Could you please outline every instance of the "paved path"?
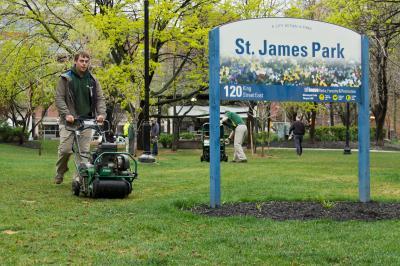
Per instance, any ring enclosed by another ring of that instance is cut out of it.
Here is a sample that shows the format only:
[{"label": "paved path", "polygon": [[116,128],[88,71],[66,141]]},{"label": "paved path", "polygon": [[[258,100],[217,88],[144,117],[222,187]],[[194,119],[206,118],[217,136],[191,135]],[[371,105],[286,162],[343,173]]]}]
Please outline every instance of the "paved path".
[{"label": "paved path", "polygon": [[[338,149],[320,148],[304,148],[303,146],[303,150],[305,151],[310,150],[315,150],[322,151],[320,150],[333,151],[342,151],[343,153],[343,149]],[[400,151],[386,150],[382,150],[370,149],[370,152],[374,152],[391,153],[399,153]],[[284,149],[293,150],[296,148],[280,147],[270,147],[270,149]],[[351,152],[358,152],[358,149],[351,149]]]}]

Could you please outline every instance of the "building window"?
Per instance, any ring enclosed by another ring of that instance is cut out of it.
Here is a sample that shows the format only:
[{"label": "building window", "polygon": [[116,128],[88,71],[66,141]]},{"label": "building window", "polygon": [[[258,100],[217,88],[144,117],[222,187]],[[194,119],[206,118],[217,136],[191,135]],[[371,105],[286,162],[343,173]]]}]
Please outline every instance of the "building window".
[{"label": "building window", "polygon": [[42,138],[58,138],[59,136],[59,126],[57,125],[43,125],[41,132],[40,130],[40,135],[44,137]]}]

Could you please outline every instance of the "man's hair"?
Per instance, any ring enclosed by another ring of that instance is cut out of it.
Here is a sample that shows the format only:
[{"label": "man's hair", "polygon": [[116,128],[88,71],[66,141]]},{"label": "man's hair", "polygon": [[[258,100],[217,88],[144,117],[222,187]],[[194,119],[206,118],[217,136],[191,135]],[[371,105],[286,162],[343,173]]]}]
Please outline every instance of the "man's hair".
[{"label": "man's hair", "polygon": [[79,57],[85,58],[89,58],[89,59],[91,58],[89,53],[85,51],[81,51],[77,53],[76,53],[74,57],[74,61],[76,61],[80,58]]}]

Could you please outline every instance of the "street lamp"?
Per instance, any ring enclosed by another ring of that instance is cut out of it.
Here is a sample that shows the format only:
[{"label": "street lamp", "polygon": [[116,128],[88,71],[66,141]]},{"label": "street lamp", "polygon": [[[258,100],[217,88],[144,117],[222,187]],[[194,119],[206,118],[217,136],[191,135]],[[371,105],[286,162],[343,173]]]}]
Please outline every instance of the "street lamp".
[{"label": "street lamp", "polygon": [[155,163],[155,158],[151,155],[150,148],[150,133],[149,110],[149,93],[150,89],[149,70],[149,0],[144,0],[144,69],[145,89],[144,87],[145,92],[144,107],[143,136],[143,146],[144,150],[143,154],[139,157],[139,161],[145,163]]},{"label": "street lamp", "polygon": [[351,149],[349,145],[350,134],[349,132],[350,116],[350,112],[349,107],[350,103],[348,101],[346,104],[346,138],[345,142],[346,141],[344,149],[344,154],[351,154]]}]

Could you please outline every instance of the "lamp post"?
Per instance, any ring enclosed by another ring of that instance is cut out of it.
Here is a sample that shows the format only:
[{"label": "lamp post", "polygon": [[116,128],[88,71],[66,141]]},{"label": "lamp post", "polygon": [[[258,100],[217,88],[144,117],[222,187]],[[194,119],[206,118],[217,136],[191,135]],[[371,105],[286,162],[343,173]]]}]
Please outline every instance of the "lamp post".
[{"label": "lamp post", "polygon": [[350,115],[350,104],[348,101],[346,104],[346,138],[345,142],[346,141],[344,149],[344,154],[351,154],[351,149],[349,145],[350,133],[349,133]]},{"label": "lamp post", "polygon": [[155,158],[151,155],[150,148],[150,133],[149,110],[149,93],[150,89],[149,70],[149,0],[144,0],[144,71],[145,89],[144,87],[145,93],[144,106],[143,137],[143,147],[144,151],[142,155],[139,157],[139,161],[145,163],[151,163],[155,162]]}]

